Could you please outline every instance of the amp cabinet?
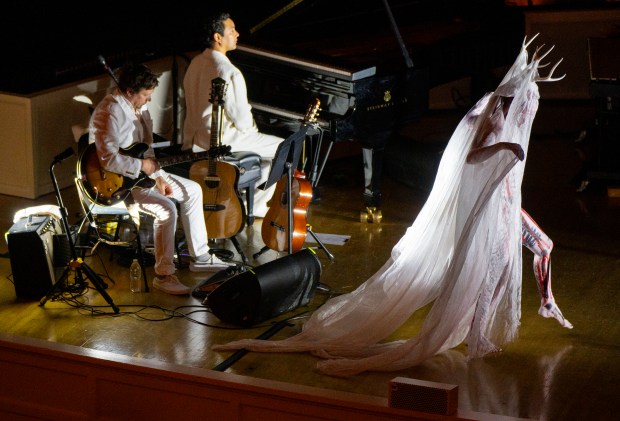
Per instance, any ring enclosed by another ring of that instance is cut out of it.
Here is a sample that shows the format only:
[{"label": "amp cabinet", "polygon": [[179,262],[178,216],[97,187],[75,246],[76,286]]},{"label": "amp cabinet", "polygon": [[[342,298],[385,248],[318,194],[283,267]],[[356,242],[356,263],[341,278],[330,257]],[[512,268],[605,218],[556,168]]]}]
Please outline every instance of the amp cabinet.
[{"label": "amp cabinet", "polygon": [[55,217],[48,215],[30,215],[16,221],[5,235],[10,257],[12,276],[17,298],[41,298],[49,292],[56,281],[56,273],[54,253],[54,243],[58,241],[56,237],[62,233],[60,221]]}]

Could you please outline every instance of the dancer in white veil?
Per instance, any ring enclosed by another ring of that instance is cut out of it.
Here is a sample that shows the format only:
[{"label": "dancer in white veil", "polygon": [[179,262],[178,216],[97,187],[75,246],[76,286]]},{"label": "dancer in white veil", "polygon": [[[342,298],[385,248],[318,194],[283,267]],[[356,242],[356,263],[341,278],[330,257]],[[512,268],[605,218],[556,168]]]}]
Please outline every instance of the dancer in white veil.
[{"label": "dancer in white veil", "polygon": [[[388,261],[369,279],[352,292],[330,299],[309,318],[298,335],[279,341],[247,339],[214,346],[217,351],[243,349],[262,352],[309,352],[326,359],[318,363],[319,369],[329,375],[346,376],[369,370],[390,371],[411,367],[466,340],[470,359],[500,350],[500,346],[516,338],[520,316],[522,229],[533,225],[524,224],[521,215],[521,184],[532,123],[537,110],[539,95],[536,81],[552,81],[551,75],[557,64],[545,79],[537,74],[541,58],[536,51],[531,62],[527,62],[527,45],[525,41],[519,56],[495,92],[487,94],[468,112],[458,125],[443,154],[433,188],[424,206],[411,226],[395,246]],[[536,264],[543,300],[539,313],[545,317],[555,317],[564,327],[573,327],[564,319],[551,294],[548,261],[549,248],[544,248],[546,237],[541,231],[531,230],[528,244],[537,255]],[[380,343],[408,320],[413,313],[432,301],[432,307],[419,333],[410,339]]]}]

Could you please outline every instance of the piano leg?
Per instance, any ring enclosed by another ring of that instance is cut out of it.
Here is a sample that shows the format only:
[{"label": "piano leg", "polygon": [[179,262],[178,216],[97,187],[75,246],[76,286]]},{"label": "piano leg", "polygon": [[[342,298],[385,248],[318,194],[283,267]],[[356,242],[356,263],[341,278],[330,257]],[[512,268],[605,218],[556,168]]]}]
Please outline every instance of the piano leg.
[{"label": "piano leg", "polygon": [[364,173],[365,183],[364,199],[365,209],[361,210],[360,217],[361,222],[366,222],[370,223],[377,222],[381,222],[382,216],[381,211],[378,207],[381,201],[381,182],[384,148],[363,148]]}]

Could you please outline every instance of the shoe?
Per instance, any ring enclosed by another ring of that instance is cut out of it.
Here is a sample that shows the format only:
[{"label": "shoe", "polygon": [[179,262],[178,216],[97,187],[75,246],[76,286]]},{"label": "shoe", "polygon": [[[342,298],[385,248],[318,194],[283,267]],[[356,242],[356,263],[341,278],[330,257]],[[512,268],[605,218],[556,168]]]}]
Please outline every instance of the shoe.
[{"label": "shoe", "polygon": [[189,267],[191,272],[215,272],[231,267],[236,265],[231,262],[226,262],[217,257],[216,255],[212,254],[206,262],[198,261],[191,261]]},{"label": "shoe", "polygon": [[153,281],[153,288],[160,290],[169,294],[176,295],[184,295],[189,294],[190,288],[181,283],[175,275],[167,275],[163,277],[156,276]]}]

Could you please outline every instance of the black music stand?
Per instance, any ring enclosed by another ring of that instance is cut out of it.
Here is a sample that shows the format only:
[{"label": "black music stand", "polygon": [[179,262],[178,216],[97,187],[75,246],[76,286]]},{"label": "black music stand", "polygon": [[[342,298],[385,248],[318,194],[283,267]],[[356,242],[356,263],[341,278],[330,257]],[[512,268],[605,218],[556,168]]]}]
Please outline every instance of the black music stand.
[{"label": "black music stand", "polygon": [[68,222],[67,211],[64,205],[53,169],[55,165],[70,156],[74,153],[72,148],[69,148],[64,152],[55,157],[49,169],[51,179],[55,192],[63,223],[64,230],[70,247],[71,256],[71,260],[67,265],[58,281],[54,285],[50,291],[40,301],[39,306],[44,306],[47,301],[64,292],[62,289],[68,287],[67,282],[69,273],[75,270],[76,285],[84,288],[86,284],[85,279],[90,281],[96,289],[113,309],[115,314],[120,313],[119,309],[105,290],[107,286],[103,280],[77,255],[74,240],[72,236],[70,226]]}]

